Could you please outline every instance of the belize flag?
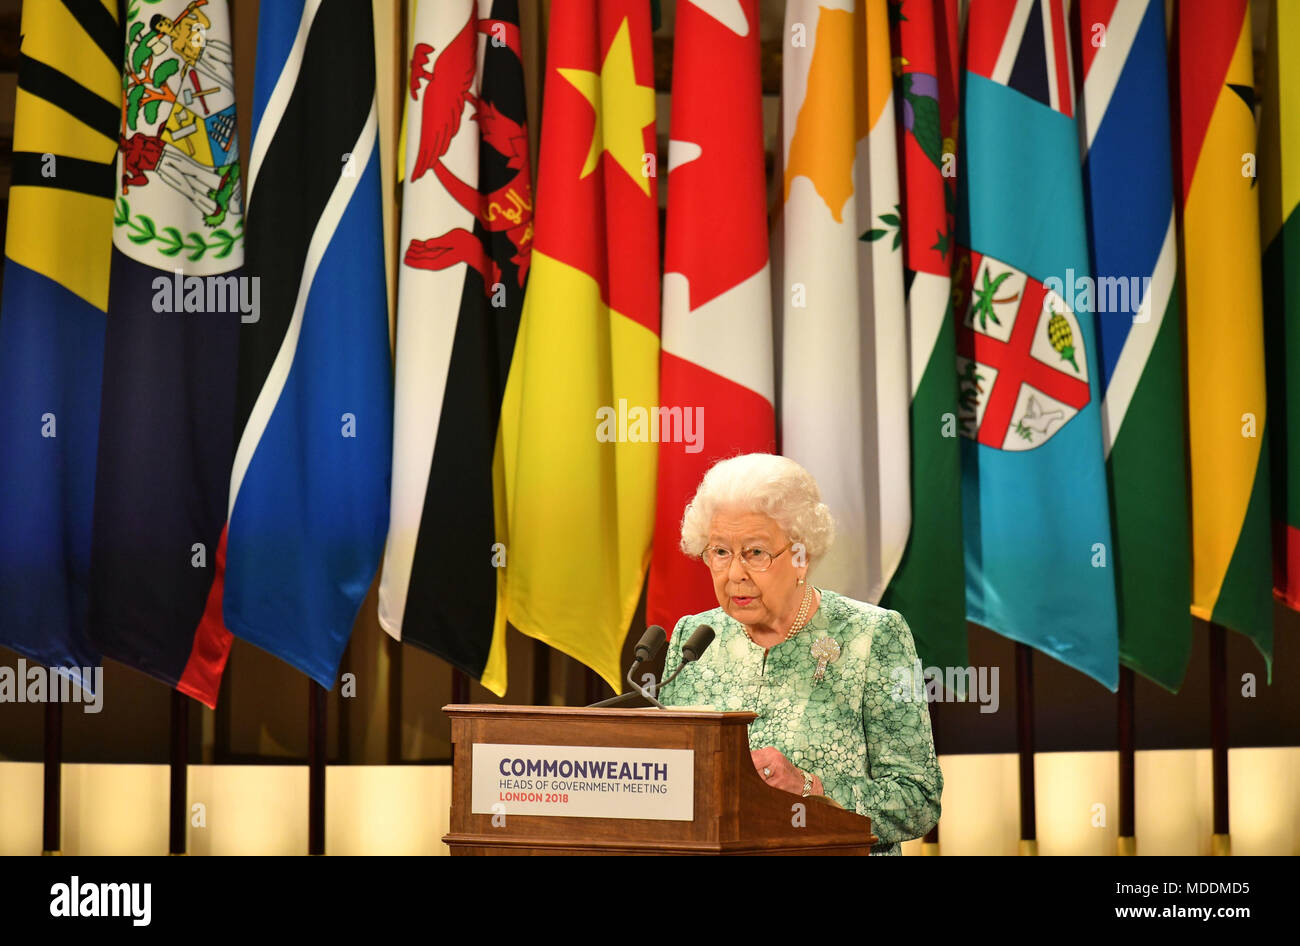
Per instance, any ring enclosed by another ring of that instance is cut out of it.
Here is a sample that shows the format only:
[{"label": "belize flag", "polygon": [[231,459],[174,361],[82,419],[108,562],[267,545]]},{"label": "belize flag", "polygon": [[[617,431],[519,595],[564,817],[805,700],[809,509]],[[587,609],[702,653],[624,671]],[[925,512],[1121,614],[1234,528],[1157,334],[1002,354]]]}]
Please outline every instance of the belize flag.
[{"label": "belize flag", "polygon": [[207,607],[219,607],[217,550],[225,518],[234,433],[235,385],[240,326],[258,320],[256,285],[238,275],[243,259],[243,218],[228,7],[223,0],[198,5],[168,0],[152,6],[128,8],[123,65],[112,261],[104,362],[91,567],[91,634],[101,653],[149,674],[213,708],[232,639],[218,624],[199,625]]},{"label": "belize flag", "polygon": [[[357,614],[378,569],[388,524],[392,433],[392,383],[383,256],[371,5],[347,0],[284,0],[261,7],[246,217],[246,273],[260,285],[259,319],[241,326],[235,448],[224,545],[223,621],[232,633],[287,661],[329,689]],[[204,620],[220,620],[213,609]]]},{"label": "belize flag", "polygon": [[961,191],[966,210],[958,236],[960,300],[954,311],[958,335],[959,431],[964,436],[962,505],[969,619],[1051,655],[1116,691],[1118,683],[1117,612],[1101,422],[1099,361],[1090,303],[1081,304],[1068,289],[1090,274],[1070,50],[1064,0],[973,0],[968,12]]}]

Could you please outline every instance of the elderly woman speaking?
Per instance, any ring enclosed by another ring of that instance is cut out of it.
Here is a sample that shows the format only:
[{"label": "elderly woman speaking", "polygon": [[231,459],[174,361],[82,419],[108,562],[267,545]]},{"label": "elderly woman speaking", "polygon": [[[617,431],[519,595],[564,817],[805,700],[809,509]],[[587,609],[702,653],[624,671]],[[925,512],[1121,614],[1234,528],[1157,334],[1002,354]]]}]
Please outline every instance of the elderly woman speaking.
[{"label": "elderly woman speaking", "polygon": [[805,576],[833,540],[833,521],[812,476],[792,459],[766,454],[749,454],[721,461],[708,471],[683,516],[681,547],[689,556],[701,558],[711,574],[720,608],[681,619],[674,630],[666,665],[678,666],[682,644],[701,623],[714,627],[718,640],[659,694],[664,705],[708,705],[717,710],[757,712],[749,733],[752,759],[761,777],[773,787],[799,795],[825,795],[847,809],[869,817],[879,841],[872,854],[898,855],[900,841],[922,836],[938,822],[943,779],[935,753],[927,704],[897,698],[896,667],[911,673],[917,658],[910,629],[900,614],[812,586]]}]

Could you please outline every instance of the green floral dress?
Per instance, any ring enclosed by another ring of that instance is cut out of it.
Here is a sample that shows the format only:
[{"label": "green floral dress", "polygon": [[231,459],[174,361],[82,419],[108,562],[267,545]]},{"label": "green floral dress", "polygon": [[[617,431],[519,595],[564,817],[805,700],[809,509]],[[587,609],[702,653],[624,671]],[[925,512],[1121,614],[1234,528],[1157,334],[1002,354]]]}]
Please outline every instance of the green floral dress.
[{"label": "green floral dress", "polygon": [[[698,662],[689,666],[658,695],[665,705],[709,706],[719,711],[750,711],[759,714],[748,732],[751,750],[773,746],[800,768],[821,778],[825,794],[845,808],[869,817],[879,841],[872,854],[900,855],[899,842],[923,836],[939,821],[943,777],[936,758],[927,703],[894,697],[896,692],[911,693],[899,684],[898,668],[913,674],[917,657],[911,631],[901,614],[820,589],[822,602],[806,627],[789,640],[773,646],[764,662],[764,649],[748,640],[740,623],[720,609],[682,618],[675,627],[665,666],[675,668],[681,660],[681,647],[698,625],[709,624],[718,636]],[[841,645],[840,657],[827,665],[821,683],[813,682],[818,659],[812,655],[812,641],[830,635]]]}]

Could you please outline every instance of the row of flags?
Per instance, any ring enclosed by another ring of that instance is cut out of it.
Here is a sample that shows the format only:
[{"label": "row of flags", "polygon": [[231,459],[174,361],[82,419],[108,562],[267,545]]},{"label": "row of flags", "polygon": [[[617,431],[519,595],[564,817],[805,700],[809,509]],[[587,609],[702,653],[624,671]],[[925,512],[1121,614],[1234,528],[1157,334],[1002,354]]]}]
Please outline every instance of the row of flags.
[{"label": "row of flags", "polygon": [[226,0],[164,0],[146,5],[96,0],[81,4],[25,3],[0,341],[0,642],[83,681],[84,670],[112,656],[213,707],[234,633],[270,651],[329,688],[360,606],[373,580],[387,529],[393,410],[382,235],[372,21],[369,6],[331,0],[287,0],[264,6],[260,17],[248,182],[241,180],[230,19]]},{"label": "row of flags", "polygon": [[[707,467],[728,455],[779,450],[811,470],[838,522],[838,539],[815,575],[821,585],[904,612],[927,664],[966,665],[966,619],[1043,650],[1115,690],[1121,663],[1176,692],[1188,666],[1193,614],[1249,635],[1271,666],[1271,600],[1300,601],[1300,489],[1292,490],[1289,346],[1299,345],[1295,206],[1300,200],[1300,101],[1290,77],[1300,22],[1287,4],[1274,4],[1258,142],[1248,0],[1179,3],[1170,38],[1157,0],[972,0],[960,22],[957,0],[789,0],[786,6],[778,164],[769,187],[765,165],[757,0],[679,0],[666,167],[657,167],[651,5],[644,0],[555,0],[551,3],[536,179],[530,166],[518,3],[513,0],[424,0],[413,6],[404,67],[396,358],[389,362],[379,157],[371,10],[345,0],[284,0],[261,10],[247,181],[240,180],[228,11],[223,0],[172,0],[141,6],[26,4],[0,342],[0,644],[55,666],[87,667],[110,655],[213,706],[232,636],[249,640],[330,687],[357,613],[377,573],[379,624],[505,694],[507,623],[586,664],[618,690],[623,639],[645,588],[648,622],[665,625],[716,605],[707,571],[678,551],[680,514]],[[662,245],[657,187],[667,177]]]}]

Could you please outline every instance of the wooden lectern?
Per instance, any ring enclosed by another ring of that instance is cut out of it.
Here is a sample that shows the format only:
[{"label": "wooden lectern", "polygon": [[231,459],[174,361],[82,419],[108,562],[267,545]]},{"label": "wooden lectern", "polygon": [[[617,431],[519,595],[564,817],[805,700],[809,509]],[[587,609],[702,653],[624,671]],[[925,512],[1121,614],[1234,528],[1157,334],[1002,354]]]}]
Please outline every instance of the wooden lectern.
[{"label": "wooden lectern", "polygon": [[[817,797],[805,798],[765,785],[752,764],[747,732],[755,713],[636,709],[452,704],[443,708],[452,720],[454,759],[450,829],[444,839],[454,855],[607,854],[867,854],[878,839],[870,831],[870,820]],[[575,813],[563,815],[564,805],[553,805],[554,813],[532,813],[562,799]],[[543,785],[555,791],[508,790]],[[643,799],[644,790],[661,792],[661,798]],[[584,816],[599,805],[604,807],[601,816]],[[630,816],[650,813],[653,805],[660,805],[651,818]],[[477,780],[473,769],[476,756],[481,762]]]}]

